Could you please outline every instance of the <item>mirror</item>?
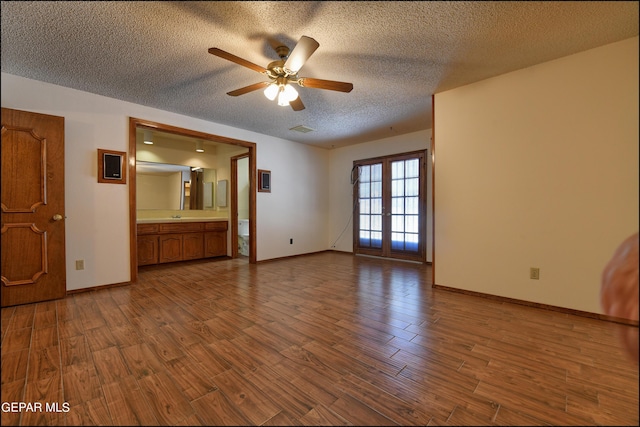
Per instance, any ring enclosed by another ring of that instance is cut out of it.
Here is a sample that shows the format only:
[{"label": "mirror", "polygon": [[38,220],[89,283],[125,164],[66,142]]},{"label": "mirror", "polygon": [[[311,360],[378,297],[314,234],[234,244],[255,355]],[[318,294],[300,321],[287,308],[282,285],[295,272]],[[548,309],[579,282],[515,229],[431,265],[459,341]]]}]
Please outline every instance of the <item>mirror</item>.
[{"label": "mirror", "polygon": [[215,197],[216,169],[206,168],[145,161],[136,161],[136,201],[138,210],[212,210],[216,208]]},{"label": "mirror", "polygon": [[[225,203],[216,203],[220,198],[218,193],[219,183],[231,179],[231,159],[248,151],[246,147],[205,140],[182,134],[144,127],[136,127],[136,200],[137,220],[143,219],[191,217],[224,217],[229,215],[230,207],[225,196]],[[249,206],[243,198],[241,206]]]}]

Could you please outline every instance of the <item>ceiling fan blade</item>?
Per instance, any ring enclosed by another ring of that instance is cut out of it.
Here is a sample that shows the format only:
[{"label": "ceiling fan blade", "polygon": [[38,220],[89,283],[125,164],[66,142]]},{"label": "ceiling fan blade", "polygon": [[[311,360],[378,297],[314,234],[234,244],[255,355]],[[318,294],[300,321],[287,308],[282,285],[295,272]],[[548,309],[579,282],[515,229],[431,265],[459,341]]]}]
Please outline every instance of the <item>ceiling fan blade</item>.
[{"label": "ceiling fan blade", "polygon": [[290,54],[284,65],[285,69],[292,71],[296,73],[300,70],[306,61],[315,51],[319,47],[319,43],[312,38],[306,36],[302,36]]},{"label": "ceiling fan blade", "polygon": [[305,107],[301,100],[299,96],[294,100],[289,102],[293,110],[296,111],[300,111],[304,109],[305,109]]},{"label": "ceiling fan blade", "polygon": [[251,69],[260,73],[266,74],[266,70],[265,68],[246,60],[227,52],[222,50],[218,48],[209,48],[208,52],[214,55],[230,61],[243,66]]},{"label": "ceiling fan blade", "polygon": [[303,87],[322,89],[344,92],[350,92],[353,88],[353,84],[344,82],[325,80],[313,78],[298,78],[298,84]]},{"label": "ceiling fan blade", "polygon": [[248,86],[231,91],[227,93],[228,95],[233,96],[237,96],[261,89],[269,85],[271,83],[267,82],[260,82]]}]

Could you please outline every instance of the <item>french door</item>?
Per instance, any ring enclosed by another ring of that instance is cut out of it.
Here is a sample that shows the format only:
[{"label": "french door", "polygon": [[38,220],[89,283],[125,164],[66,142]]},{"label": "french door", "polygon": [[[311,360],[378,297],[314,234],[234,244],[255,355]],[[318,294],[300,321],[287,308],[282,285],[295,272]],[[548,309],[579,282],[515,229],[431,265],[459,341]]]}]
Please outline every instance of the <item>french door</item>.
[{"label": "french door", "polygon": [[372,159],[354,161],[354,189],[354,253],[425,262],[426,224],[426,150],[408,153]]}]

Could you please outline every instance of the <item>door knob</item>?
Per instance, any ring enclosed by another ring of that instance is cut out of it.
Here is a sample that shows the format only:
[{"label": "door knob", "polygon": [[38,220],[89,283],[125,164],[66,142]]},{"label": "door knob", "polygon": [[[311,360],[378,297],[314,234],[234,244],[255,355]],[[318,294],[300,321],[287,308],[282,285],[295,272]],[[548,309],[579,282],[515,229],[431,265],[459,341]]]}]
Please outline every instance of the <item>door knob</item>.
[{"label": "door knob", "polygon": [[58,214],[54,214],[56,215],[53,215],[53,220],[55,221],[59,221],[63,218],[62,215]]}]

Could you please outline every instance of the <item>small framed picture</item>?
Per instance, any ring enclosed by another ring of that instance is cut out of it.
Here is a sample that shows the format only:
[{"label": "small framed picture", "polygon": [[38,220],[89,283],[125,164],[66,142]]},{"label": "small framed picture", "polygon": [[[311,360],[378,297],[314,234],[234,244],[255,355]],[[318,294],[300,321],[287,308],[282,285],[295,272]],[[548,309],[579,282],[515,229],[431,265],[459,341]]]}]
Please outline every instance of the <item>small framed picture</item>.
[{"label": "small framed picture", "polygon": [[264,170],[258,169],[258,191],[261,192],[271,192],[271,172],[267,170]]},{"label": "small framed picture", "polygon": [[98,183],[107,183],[126,184],[126,152],[98,149]]}]

